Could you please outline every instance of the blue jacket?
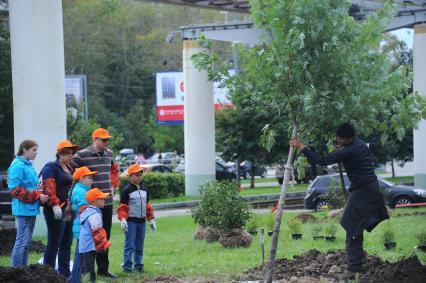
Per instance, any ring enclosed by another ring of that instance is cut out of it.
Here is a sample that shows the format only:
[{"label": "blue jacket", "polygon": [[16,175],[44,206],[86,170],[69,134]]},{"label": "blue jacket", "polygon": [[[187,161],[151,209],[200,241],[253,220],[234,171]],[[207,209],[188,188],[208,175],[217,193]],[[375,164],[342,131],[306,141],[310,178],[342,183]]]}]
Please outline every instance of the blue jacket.
[{"label": "blue jacket", "polygon": [[[36,172],[33,167],[31,162],[19,156],[17,156],[12,162],[8,170],[8,186],[9,192],[19,186],[31,191],[39,189],[37,187],[38,177]],[[35,216],[39,214],[39,202],[38,200],[31,203],[26,203],[19,200],[13,197],[12,202],[12,214],[16,216]]]},{"label": "blue jacket", "polygon": [[[80,217],[81,225],[80,232],[79,249],[79,253],[85,253],[96,250],[95,245],[92,234],[92,228],[102,228],[102,213],[100,209],[94,206],[90,206],[82,212]],[[100,218],[100,223],[91,223],[90,224],[89,217],[98,213],[98,217],[98,222]],[[91,225],[95,225],[97,227],[92,227]]]},{"label": "blue jacket", "polygon": [[79,239],[80,229],[80,222],[78,216],[78,210],[81,206],[90,204],[87,202],[86,198],[86,194],[90,189],[90,188],[79,182],[77,182],[72,190],[72,194],[70,200],[74,214],[73,227],[72,229],[75,239]]}]

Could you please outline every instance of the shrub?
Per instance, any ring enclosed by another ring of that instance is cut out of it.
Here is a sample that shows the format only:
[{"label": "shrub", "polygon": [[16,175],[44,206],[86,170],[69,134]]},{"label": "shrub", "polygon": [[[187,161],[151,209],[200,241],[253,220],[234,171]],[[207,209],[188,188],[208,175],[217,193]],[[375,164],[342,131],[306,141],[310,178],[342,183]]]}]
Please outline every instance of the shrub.
[{"label": "shrub", "polygon": [[[148,188],[150,194],[150,198],[154,199],[159,198],[172,197],[181,195],[185,193],[184,175],[175,173],[150,173],[143,176],[142,184]],[[120,191],[127,185],[129,181],[128,177],[120,179],[119,189]]]},{"label": "shrub", "polygon": [[290,230],[292,234],[300,234],[302,230],[302,223],[299,219],[295,218],[294,218],[290,220],[288,224]]},{"label": "shrub", "polygon": [[426,246],[426,230],[422,230],[424,231],[420,231],[416,233],[416,238],[418,241],[418,245],[422,246]]},{"label": "shrub", "polygon": [[334,237],[336,235],[337,229],[338,228],[336,223],[332,222],[328,223],[325,227],[325,236],[329,236]]},{"label": "shrub", "polygon": [[251,221],[248,221],[245,227],[247,231],[248,232],[252,234],[253,233],[257,232],[257,230],[259,227],[261,223],[260,217],[258,215],[254,214],[253,214],[250,220]]},{"label": "shrub", "polygon": [[194,208],[192,211],[192,217],[197,224],[204,227],[209,227],[216,228],[224,232],[228,232],[236,228],[241,229],[250,218],[251,216],[248,205],[239,194],[239,189],[236,183],[227,181],[221,182],[214,181],[206,184],[201,187],[201,199],[198,207]]},{"label": "shrub", "polygon": [[344,195],[342,190],[340,181],[334,178],[330,178],[330,182],[327,191],[323,194],[322,198],[328,203],[335,208],[339,208],[344,207],[345,201],[345,195]]},{"label": "shrub", "polygon": [[311,233],[313,237],[316,237],[321,235],[321,232],[323,228],[321,224],[315,223],[316,224],[312,224],[311,229]]},{"label": "shrub", "polygon": [[384,225],[384,227],[381,234],[381,239],[383,243],[387,243],[394,242],[395,240],[395,236],[392,225],[388,222]]},{"label": "shrub", "polygon": [[275,220],[275,214],[271,213],[269,214],[268,214],[265,220],[265,224],[268,230],[268,231],[272,231],[274,230]]}]

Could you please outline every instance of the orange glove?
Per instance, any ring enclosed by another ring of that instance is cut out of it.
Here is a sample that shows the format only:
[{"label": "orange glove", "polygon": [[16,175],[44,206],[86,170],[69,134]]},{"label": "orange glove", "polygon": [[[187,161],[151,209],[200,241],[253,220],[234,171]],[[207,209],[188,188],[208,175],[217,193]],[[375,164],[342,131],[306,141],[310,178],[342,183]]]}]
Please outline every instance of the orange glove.
[{"label": "orange glove", "polygon": [[146,208],[146,220],[149,221],[155,218],[154,214],[154,210],[150,203],[148,201]]},{"label": "orange glove", "polygon": [[109,241],[108,243],[106,231],[102,228],[99,228],[97,229],[92,230],[92,235],[95,245],[96,250],[102,252],[107,250],[110,246],[111,245]]},{"label": "orange glove", "polygon": [[125,204],[121,203],[120,204],[117,210],[117,216],[120,221],[123,219],[128,219],[129,210],[129,206]]},{"label": "orange glove", "polygon": [[110,178],[111,184],[113,188],[117,188],[119,184],[119,168],[118,164],[114,162],[111,166],[110,174]]},{"label": "orange glove", "polygon": [[10,192],[13,197],[23,202],[28,203],[32,203],[39,199],[40,197],[40,192],[37,190],[35,190],[31,191],[19,186],[17,187],[16,187]]}]

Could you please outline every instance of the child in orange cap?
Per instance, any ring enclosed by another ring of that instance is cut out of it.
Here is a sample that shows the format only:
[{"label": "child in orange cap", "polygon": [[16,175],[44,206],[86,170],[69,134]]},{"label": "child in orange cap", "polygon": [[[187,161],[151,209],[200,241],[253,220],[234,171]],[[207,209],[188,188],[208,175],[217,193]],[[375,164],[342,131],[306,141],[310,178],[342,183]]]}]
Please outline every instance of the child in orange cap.
[{"label": "child in orange cap", "polygon": [[101,207],[102,209],[105,205],[105,200],[109,195],[109,193],[104,193],[97,188],[95,188],[88,191],[86,195],[86,199],[90,205],[86,209],[82,211],[80,218],[80,232],[79,251],[81,259],[81,274],[83,278],[85,274],[90,273],[90,282],[96,282],[95,264],[96,252],[105,252],[110,246],[110,242],[108,242],[106,231],[103,228]]},{"label": "child in orange cap", "polygon": [[[142,260],[146,225],[146,221],[149,221],[152,233],[156,228],[153,210],[149,202],[149,195],[147,189],[141,184],[142,168],[137,164],[129,166],[127,175],[130,177],[130,181],[120,193],[120,204],[118,210],[118,217],[121,222],[121,226],[125,233],[125,243],[123,261],[123,272],[131,272],[134,270],[141,272],[143,271],[143,265]],[[132,256],[134,256],[134,267],[132,261]]]},{"label": "child in orange cap", "polygon": [[[70,194],[71,194],[70,201],[72,208],[73,225],[72,229],[74,237],[77,240],[76,245],[72,272],[71,277],[71,283],[76,283],[80,282],[80,259],[79,248],[80,225],[80,221],[78,216],[83,207],[87,207],[89,204],[86,199],[86,195],[92,186],[93,180],[92,176],[98,173],[95,171],[90,171],[88,167],[84,166],[76,169],[73,175],[73,179],[76,185],[71,189]],[[68,214],[66,218],[69,218]]]}]

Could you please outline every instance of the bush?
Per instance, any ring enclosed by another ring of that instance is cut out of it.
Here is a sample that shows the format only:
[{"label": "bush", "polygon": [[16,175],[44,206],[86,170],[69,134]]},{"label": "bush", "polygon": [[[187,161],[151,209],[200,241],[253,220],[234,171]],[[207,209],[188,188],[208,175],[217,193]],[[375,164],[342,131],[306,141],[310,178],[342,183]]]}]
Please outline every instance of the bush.
[{"label": "bush", "polygon": [[248,233],[249,232],[251,234],[256,233],[261,223],[260,217],[257,215],[253,214],[249,222],[247,223],[245,227]]},{"label": "bush", "polygon": [[268,231],[272,231],[274,230],[275,220],[275,214],[271,213],[269,213],[266,218],[265,220],[265,224],[268,230]]},{"label": "bush", "polygon": [[[178,196],[184,194],[185,190],[184,175],[175,173],[150,173],[143,176],[142,184],[148,188],[150,194],[150,198],[153,199],[171,197]],[[127,185],[129,181],[128,177],[120,179],[119,189],[120,191]]]},{"label": "bush", "polygon": [[344,195],[342,190],[340,181],[334,178],[330,178],[330,182],[327,191],[323,194],[322,198],[329,204],[333,207],[336,208],[340,208],[344,207],[345,203],[345,195]]},{"label": "bush", "polygon": [[201,187],[201,199],[198,207],[197,207],[192,210],[192,217],[197,224],[204,227],[210,227],[218,229],[225,232],[229,232],[233,229],[237,228],[241,229],[250,218],[251,216],[248,205],[239,194],[239,189],[236,183],[227,181],[221,182],[214,181],[206,184]]},{"label": "bush", "polygon": [[426,246],[426,230],[422,230],[424,231],[420,231],[416,233],[416,238],[418,241],[418,245],[422,246]]},{"label": "bush", "polygon": [[292,234],[300,234],[302,230],[302,223],[299,219],[295,218],[294,218],[290,220],[288,224],[290,230]]},{"label": "bush", "polygon": [[327,224],[325,228],[325,236],[335,237],[334,236],[336,235],[337,229],[338,228],[336,223],[332,222],[331,222]]},{"label": "bush", "polygon": [[381,239],[383,243],[387,243],[394,242],[395,240],[395,236],[392,225],[388,222],[384,225],[383,231],[382,229]]},{"label": "bush", "polygon": [[322,226],[321,224],[317,223],[313,224],[312,223],[311,229],[311,233],[313,237],[316,237],[321,236],[321,232],[323,227]]}]

